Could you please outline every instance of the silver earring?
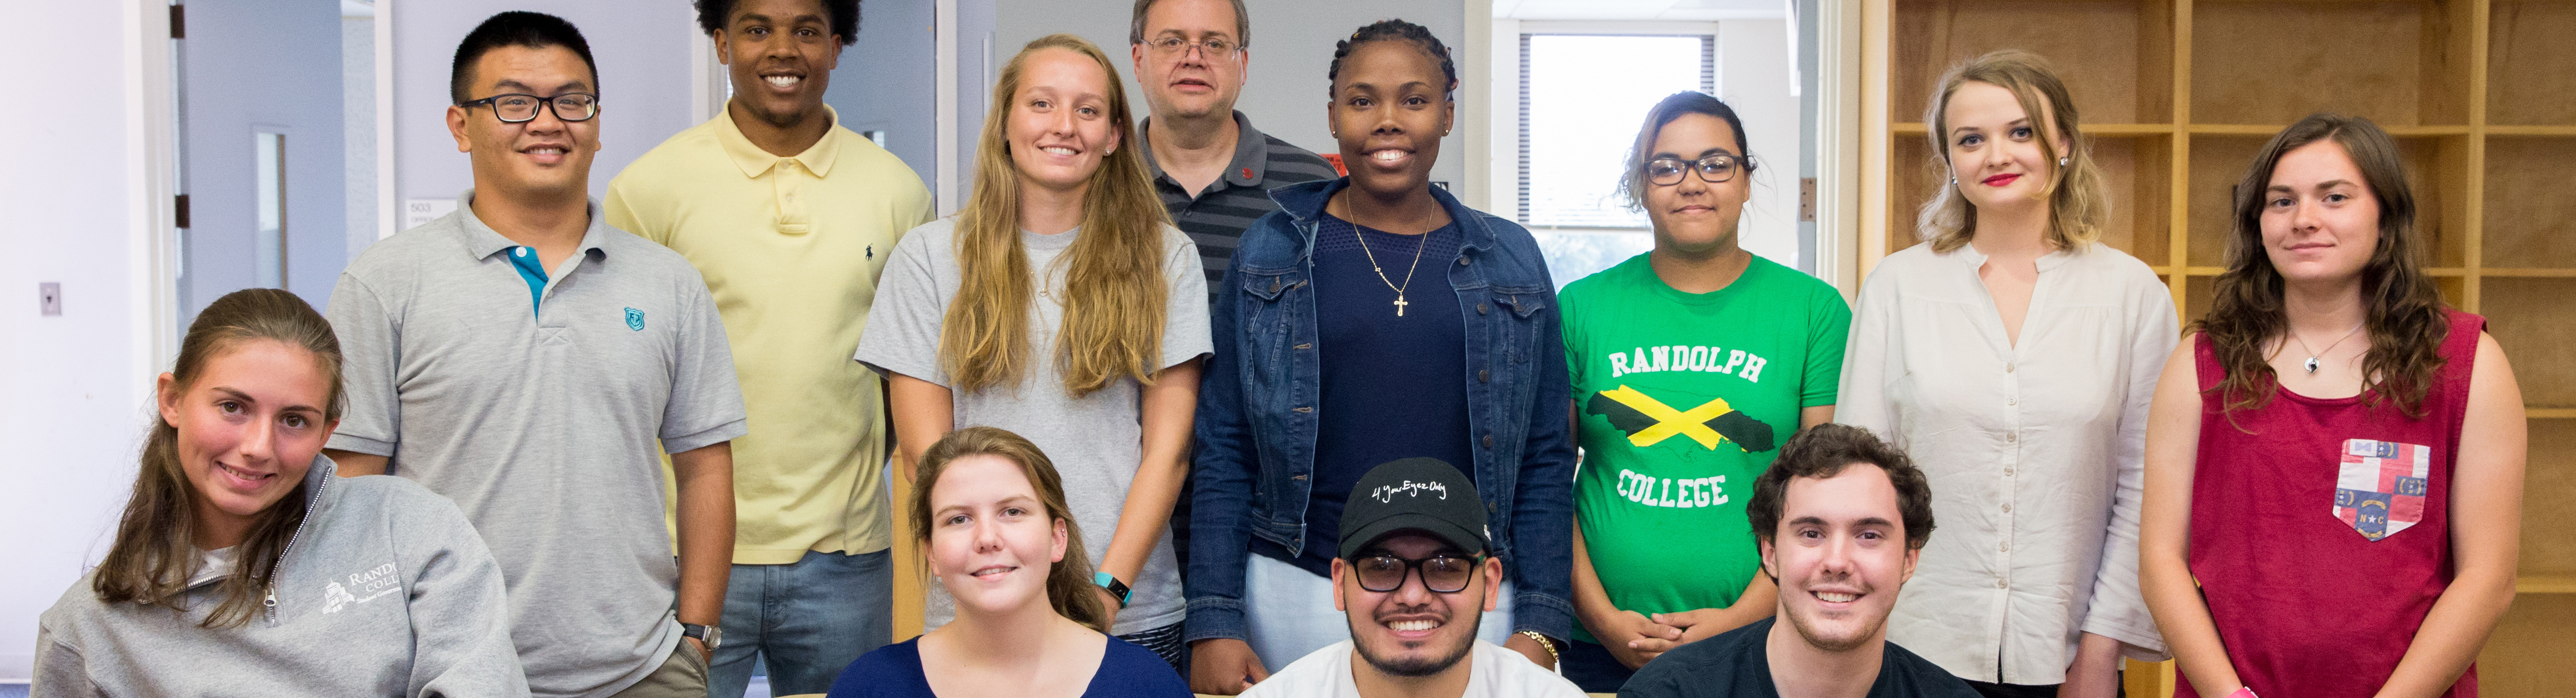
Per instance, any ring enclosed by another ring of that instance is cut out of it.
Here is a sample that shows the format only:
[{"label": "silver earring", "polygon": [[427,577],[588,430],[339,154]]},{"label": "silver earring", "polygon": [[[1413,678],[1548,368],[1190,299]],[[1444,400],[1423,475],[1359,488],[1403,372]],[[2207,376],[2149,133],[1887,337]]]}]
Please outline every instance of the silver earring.
[{"label": "silver earring", "polygon": [[2062,167],[2068,166],[2070,159],[2069,157],[2063,157],[2063,155],[2060,159],[2058,164]]}]

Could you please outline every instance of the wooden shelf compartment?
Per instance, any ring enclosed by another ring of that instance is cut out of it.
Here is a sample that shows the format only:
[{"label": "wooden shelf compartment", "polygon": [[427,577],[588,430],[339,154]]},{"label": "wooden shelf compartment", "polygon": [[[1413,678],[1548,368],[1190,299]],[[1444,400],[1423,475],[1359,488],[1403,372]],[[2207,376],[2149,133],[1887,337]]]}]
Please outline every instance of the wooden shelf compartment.
[{"label": "wooden shelf compartment", "polygon": [[[2528,420],[2528,456],[2525,468],[2518,577],[2545,583],[2543,591],[2576,594],[2576,520],[2566,516],[2566,493],[2576,493],[2576,421],[2556,419]],[[2528,385],[2532,373],[2548,369],[2530,366],[2508,348],[2519,377]],[[2563,374],[2571,367],[2563,365],[2554,368]]]},{"label": "wooden shelf compartment", "polygon": [[2490,139],[2485,155],[2483,261],[2487,266],[2510,268],[2489,270],[2488,275],[2539,275],[2576,274],[2576,221],[2576,196],[2568,195],[2571,167],[2576,167],[2576,139],[2542,138]]},{"label": "wooden shelf compartment", "polygon": [[2576,51],[2569,50],[2570,37],[2576,37],[2576,3],[2560,1],[2491,0],[2486,68],[2488,72],[2487,120],[2491,125],[2535,125],[2576,127]]},{"label": "wooden shelf compartment", "polygon": [[[2466,264],[2466,238],[2469,228],[2466,216],[2468,137],[2420,137],[2398,136],[2397,141],[2417,207],[2416,229],[2425,244],[2426,262],[2438,276],[2447,269],[2456,275]],[[2196,135],[2191,138],[2187,260],[2192,267],[2222,267],[2225,263],[2225,251],[2232,231],[2233,191],[2273,133],[2257,135]]]},{"label": "wooden shelf compartment", "polygon": [[2388,127],[2467,126],[2475,0],[2400,0],[2396,1],[2319,3],[2294,1],[2201,3],[2192,6],[2190,99],[2193,122],[2209,124],[2288,124],[2316,111],[2335,111],[2366,116]]},{"label": "wooden shelf compartment", "polygon": [[[1891,121],[1921,123],[1940,75],[1961,61],[1996,49],[2019,48],[2047,58],[2068,86],[2081,123],[2124,124],[2171,122],[2175,9],[2171,0],[2076,0],[2056,3],[2024,0],[1911,0],[1893,3],[1889,81]],[[2049,27],[2048,31],[2032,32],[2030,27]]]},{"label": "wooden shelf compartment", "polygon": [[[2528,405],[2576,405],[2576,301],[2576,278],[2484,278],[2482,284],[2482,313],[2488,320],[2488,328],[2516,368],[2517,381]],[[2576,452],[2576,433],[2545,447],[2539,423],[2534,424],[2531,448],[2535,465],[2543,461],[2541,453],[2564,459]],[[2532,482],[2529,490],[2576,493],[2576,481],[2569,481],[2567,490],[2541,490]],[[2570,529],[2563,538],[2576,545],[2576,529]],[[2569,548],[2571,565],[2576,565],[2576,548]],[[2534,536],[2526,530],[2526,546]],[[2559,422],[2574,430],[2576,423]]]},{"label": "wooden shelf compartment", "polygon": [[2476,665],[2481,696],[2512,697],[2564,696],[2576,682],[2576,662],[2568,662],[2568,648],[2576,646],[2576,594],[2528,594],[2517,596],[2512,606],[2486,641]]}]

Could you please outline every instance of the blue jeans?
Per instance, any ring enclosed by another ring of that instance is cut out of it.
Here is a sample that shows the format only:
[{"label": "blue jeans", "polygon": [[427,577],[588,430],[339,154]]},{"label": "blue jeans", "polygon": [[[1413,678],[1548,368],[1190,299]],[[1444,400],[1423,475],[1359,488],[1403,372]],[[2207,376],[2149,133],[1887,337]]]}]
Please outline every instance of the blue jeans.
[{"label": "blue jeans", "polygon": [[808,551],[798,562],[782,565],[732,565],[722,619],[723,641],[716,652],[707,678],[710,698],[738,698],[744,694],[757,660],[766,664],[772,695],[824,693],[847,665],[867,652],[890,643],[892,569],[890,551],[851,555]]}]

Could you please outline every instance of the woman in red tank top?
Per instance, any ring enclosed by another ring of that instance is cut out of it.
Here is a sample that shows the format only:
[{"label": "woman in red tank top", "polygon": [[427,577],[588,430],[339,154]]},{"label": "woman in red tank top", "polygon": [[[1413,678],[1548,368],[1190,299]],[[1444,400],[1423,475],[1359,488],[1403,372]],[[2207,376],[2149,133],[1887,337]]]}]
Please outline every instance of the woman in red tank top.
[{"label": "woman in red tank top", "polygon": [[2474,657],[2513,597],[2526,437],[2522,400],[2506,358],[2478,316],[2445,307],[2421,264],[2414,204],[2394,141],[2367,119],[2320,114],[2291,126],[2265,145],[2237,190],[2227,272],[2217,278],[2212,309],[2168,360],[2149,418],[2140,566],[2145,597],[2181,668],[2177,696],[2303,698],[2475,697]]}]

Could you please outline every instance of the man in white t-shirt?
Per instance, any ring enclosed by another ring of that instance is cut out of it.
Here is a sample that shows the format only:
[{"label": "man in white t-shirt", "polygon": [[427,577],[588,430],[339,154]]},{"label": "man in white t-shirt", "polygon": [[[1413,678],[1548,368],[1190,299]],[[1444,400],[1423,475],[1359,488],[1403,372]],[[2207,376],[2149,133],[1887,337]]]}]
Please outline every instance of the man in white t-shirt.
[{"label": "man in white t-shirt", "polygon": [[1332,562],[1335,607],[1346,614],[1352,637],[1296,660],[1242,694],[1246,698],[1503,698],[1582,698],[1578,687],[1516,652],[1476,639],[1481,612],[1493,610],[1500,591],[1503,562],[1488,555],[1484,507],[1471,480],[1451,465],[1433,458],[1410,458],[1379,465],[1359,480],[1343,513],[1338,555]]}]

